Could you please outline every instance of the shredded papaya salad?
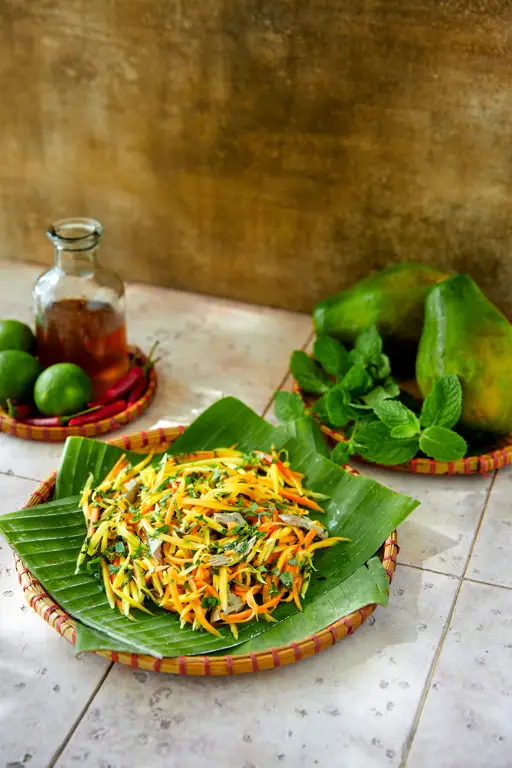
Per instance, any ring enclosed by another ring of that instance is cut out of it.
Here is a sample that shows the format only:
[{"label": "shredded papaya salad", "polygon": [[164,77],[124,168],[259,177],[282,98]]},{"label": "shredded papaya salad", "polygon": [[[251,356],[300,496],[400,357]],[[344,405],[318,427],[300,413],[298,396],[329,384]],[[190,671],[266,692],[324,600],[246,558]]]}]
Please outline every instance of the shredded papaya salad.
[{"label": "shredded papaya salad", "polygon": [[227,625],[238,638],[238,625],[261,617],[270,623],[277,620],[271,615],[280,603],[294,601],[299,610],[309,585],[315,551],[336,545],[343,538],[329,536],[325,526],[316,517],[324,511],[317,501],[328,498],[303,488],[303,475],[290,469],[286,453],[256,451],[246,454],[234,449],[219,449],[174,457],[164,456],[158,464],[153,463],[151,454],[133,466],[124,454],[96,489],[91,475],[83,490],[80,503],[87,526],[87,534],[77,562],[77,570],[85,568],[99,577],[111,607],[133,620],[132,608],[151,613],[147,607],[149,601],[179,615],[181,627],[191,624],[193,629],[203,629],[218,636],[220,626]]}]

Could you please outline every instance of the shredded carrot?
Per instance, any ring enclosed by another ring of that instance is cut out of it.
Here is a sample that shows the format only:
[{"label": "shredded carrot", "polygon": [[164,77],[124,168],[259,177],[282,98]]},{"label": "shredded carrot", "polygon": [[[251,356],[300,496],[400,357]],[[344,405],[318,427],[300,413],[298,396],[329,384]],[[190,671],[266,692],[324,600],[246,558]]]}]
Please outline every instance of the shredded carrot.
[{"label": "shredded carrot", "polygon": [[317,532],[315,529],[311,529],[306,535],[302,544],[303,549],[307,549],[314,539],[317,534]]},{"label": "shredded carrot", "polygon": [[284,489],[280,489],[280,495],[300,505],[322,512],[325,511],[318,504],[311,499],[303,496],[299,496],[296,494],[291,492]]}]

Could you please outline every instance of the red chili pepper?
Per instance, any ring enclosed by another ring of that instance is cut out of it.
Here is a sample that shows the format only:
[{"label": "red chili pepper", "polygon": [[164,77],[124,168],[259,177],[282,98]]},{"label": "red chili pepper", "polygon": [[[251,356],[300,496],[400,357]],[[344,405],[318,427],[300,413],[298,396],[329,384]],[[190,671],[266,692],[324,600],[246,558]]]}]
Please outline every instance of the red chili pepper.
[{"label": "red chili pepper", "polygon": [[152,356],[159,342],[157,341],[153,346],[150,352],[148,359],[143,367],[136,365],[130,369],[130,371],[117,382],[100,398],[95,402],[89,405],[105,405],[125,396],[129,392],[137,387],[142,382],[146,380],[146,375],[149,370],[160,358],[153,360]]},{"label": "red chili pepper", "polygon": [[66,423],[61,418],[63,417],[56,416],[54,417],[41,417],[24,419],[22,423],[33,426],[49,427],[62,426]]},{"label": "red chili pepper", "polygon": [[147,387],[147,382],[145,377],[144,379],[140,380],[132,390],[129,394],[127,400],[127,404],[130,405],[137,402],[141,398],[145,391]]},{"label": "red chili pepper", "polygon": [[41,417],[23,419],[23,423],[34,426],[49,427],[62,426],[66,426],[72,419],[84,417],[86,415],[91,415],[101,409],[100,405],[80,412],[73,415],[63,416]]},{"label": "red chili pepper", "polygon": [[10,417],[15,419],[21,421],[29,417],[32,409],[30,405],[14,405],[9,398],[7,401],[7,412]]},{"label": "red chili pepper", "polygon": [[120,399],[101,408],[97,409],[92,412],[79,416],[71,418],[68,424],[70,427],[83,425],[97,422],[103,419],[115,416],[126,408],[126,402],[124,399]]}]

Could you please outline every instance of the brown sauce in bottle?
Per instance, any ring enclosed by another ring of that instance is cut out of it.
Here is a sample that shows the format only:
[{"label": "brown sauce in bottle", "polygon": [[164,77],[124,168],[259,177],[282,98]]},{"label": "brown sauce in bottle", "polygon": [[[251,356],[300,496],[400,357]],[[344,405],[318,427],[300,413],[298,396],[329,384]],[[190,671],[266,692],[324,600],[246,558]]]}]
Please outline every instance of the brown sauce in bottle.
[{"label": "brown sauce in bottle", "polygon": [[36,335],[38,356],[43,367],[63,362],[73,363],[81,367],[93,380],[95,398],[99,397],[128,371],[128,359],[126,337],[126,328],[124,320],[110,305],[95,301],[88,301],[81,299],[62,299],[45,308],[43,317],[36,318]]}]

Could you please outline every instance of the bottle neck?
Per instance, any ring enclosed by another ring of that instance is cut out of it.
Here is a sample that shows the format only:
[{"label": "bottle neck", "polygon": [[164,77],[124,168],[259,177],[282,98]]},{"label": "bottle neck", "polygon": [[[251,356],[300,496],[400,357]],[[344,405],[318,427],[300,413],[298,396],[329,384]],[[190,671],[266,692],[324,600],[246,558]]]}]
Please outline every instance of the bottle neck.
[{"label": "bottle neck", "polygon": [[97,269],[97,260],[100,239],[104,229],[98,220],[87,218],[69,218],[57,221],[48,229],[47,234],[54,246],[55,252],[55,262],[58,269],[69,275],[76,276],[91,274]]},{"label": "bottle neck", "polygon": [[95,273],[98,264],[97,260],[99,249],[99,244],[86,250],[78,250],[70,249],[55,245],[55,263],[58,269],[69,275],[78,276]]}]

